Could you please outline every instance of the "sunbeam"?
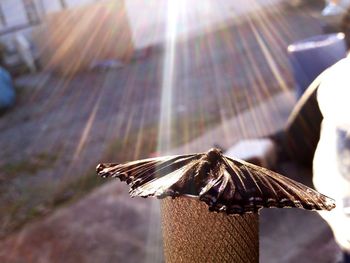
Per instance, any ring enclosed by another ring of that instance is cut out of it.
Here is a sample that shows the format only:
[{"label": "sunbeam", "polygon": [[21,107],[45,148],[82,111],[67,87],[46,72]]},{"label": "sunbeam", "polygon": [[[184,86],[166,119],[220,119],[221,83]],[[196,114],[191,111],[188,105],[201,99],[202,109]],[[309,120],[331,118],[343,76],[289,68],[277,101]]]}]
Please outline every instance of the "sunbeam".
[{"label": "sunbeam", "polygon": [[165,43],[165,49],[163,67],[163,71],[161,89],[161,100],[160,113],[158,145],[158,152],[164,153],[170,150],[172,134],[171,135],[172,112],[172,93],[174,80],[175,68],[176,43],[178,19],[180,6],[185,1],[176,1],[168,0],[167,3],[166,36]]}]

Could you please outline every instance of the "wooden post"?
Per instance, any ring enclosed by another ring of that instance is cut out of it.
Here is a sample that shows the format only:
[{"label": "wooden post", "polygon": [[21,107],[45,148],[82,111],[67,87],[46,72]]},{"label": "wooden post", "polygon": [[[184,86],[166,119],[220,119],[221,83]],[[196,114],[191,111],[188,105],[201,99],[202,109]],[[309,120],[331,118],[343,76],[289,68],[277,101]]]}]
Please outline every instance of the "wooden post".
[{"label": "wooden post", "polygon": [[259,262],[259,226],[257,213],[249,213],[242,215],[228,215],[221,213],[209,212],[208,207],[205,203],[197,200],[184,197],[180,197],[175,199],[167,198],[163,199],[161,203],[162,217],[162,225],[164,244],[164,253],[166,262],[234,262],[255,263]]}]

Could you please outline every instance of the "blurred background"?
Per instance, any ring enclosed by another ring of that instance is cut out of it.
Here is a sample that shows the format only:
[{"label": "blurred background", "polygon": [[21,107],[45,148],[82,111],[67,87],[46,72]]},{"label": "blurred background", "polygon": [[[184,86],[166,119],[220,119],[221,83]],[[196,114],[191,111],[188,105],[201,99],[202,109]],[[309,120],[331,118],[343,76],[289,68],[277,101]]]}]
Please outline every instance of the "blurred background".
[{"label": "blurred background", "polygon": [[[127,185],[96,177],[95,168],[99,162],[121,162],[166,154],[180,154],[205,151],[217,144],[226,150],[241,140],[269,135],[283,128],[298,97],[309,83],[301,87],[297,79],[289,45],[314,36],[344,31],[344,19],[349,4],[345,1],[292,0],[201,0],[0,0],[0,7],[0,246],[0,262],[163,262],[163,255],[158,200],[129,199]],[[295,209],[279,210],[262,211],[260,222],[260,262],[339,262],[341,253],[327,224],[315,213]],[[311,185],[311,168],[287,163],[278,164],[278,171]]]}]

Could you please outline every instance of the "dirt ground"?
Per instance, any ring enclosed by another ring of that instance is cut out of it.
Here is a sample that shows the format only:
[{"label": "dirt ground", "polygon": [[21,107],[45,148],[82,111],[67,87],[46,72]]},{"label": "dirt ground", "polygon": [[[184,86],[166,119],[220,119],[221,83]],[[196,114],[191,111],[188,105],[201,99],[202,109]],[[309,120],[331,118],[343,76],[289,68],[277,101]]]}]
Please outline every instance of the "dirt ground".
[{"label": "dirt ground", "polygon": [[[55,207],[80,195],[101,182],[91,178],[95,165],[101,161],[123,161],[148,156],[157,150],[158,129],[161,107],[162,70],[166,51],[163,46],[154,47],[148,56],[116,69],[85,72],[71,78],[64,78],[48,73],[24,76],[16,80],[19,91],[17,105],[0,118],[0,236],[4,242],[11,239],[11,233],[20,228],[27,222],[52,212]],[[260,14],[259,18],[246,18],[241,24],[233,24],[177,43],[171,108],[173,113],[172,128],[172,148],[181,145],[206,132],[211,127],[264,100],[279,91],[293,88],[293,81],[288,62],[286,46],[293,42],[322,32],[321,22],[309,15],[316,10],[309,7],[301,9],[287,8],[283,6],[278,9]],[[140,247],[140,240],[128,240],[136,245]]]}]

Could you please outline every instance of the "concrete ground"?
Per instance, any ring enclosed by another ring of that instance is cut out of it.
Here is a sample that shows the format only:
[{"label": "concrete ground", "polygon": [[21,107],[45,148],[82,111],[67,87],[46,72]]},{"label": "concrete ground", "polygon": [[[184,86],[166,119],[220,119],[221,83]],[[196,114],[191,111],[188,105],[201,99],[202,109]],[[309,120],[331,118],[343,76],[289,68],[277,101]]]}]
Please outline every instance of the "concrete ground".
[{"label": "concrete ground", "polygon": [[[128,194],[126,185],[118,180],[113,181],[97,189],[83,199],[76,203],[58,210],[48,217],[30,224],[24,229],[0,242],[0,262],[6,262],[159,262],[163,262],[159,201],[154,199],[130,198]],[[340,256],[340,251],[334,240],[330,229],[317,213],[298,209],[263,209],[260,216],[260,262],[266,263],[319,262],[337,262]],[[227,127],[233,127],[243,120],[251,124],[254,117],[264,119],[267,112],[269,116],[274,116],[275,125],[272,129],[278,129],[283,126],[287,116],[293,105],[290,92],[284,92],[277,95],[258,106],[247,111],[227,121]],[[278,170],[288,176],[309,185],[311,181],[310,171],[290,163],[281,163]],[[217,138],[226,128],[222,125],[199,137],[202,146],[206,149],[212,146],[212,137]],[[251,137],[262,136],[264,132],[251,132]],[[178,149],[179,154],[184,149]]]}]

